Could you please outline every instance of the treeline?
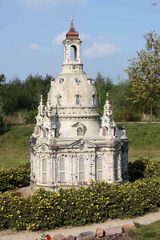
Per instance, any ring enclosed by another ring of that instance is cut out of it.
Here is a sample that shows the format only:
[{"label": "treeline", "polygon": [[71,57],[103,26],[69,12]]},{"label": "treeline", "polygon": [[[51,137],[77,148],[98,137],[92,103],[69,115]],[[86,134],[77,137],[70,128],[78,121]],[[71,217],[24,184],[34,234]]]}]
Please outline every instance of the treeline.
[{"label": "treeline", "polygon": [[52,78],[49,74],[44,77],[37,75],[34,76],[30,75],[23,81],[18,78],[15,79],[11,81],[7,82],[4,74],[0,74],[0,114],[1,118],[6,119],[11,122],[15,118],[13,117],[19,116],[19,121],[22,123],[26,122],[27,123],[33,123],[37,112],[37,108],[39,103],[41,93],[43,95],[45,100],[50,87],[50,82]]},{"label": "treeline", "polygon": [[[110,100],[111,101],[115,119],[117,121],[149,121],[151,120],[150,113],[150,106],[146,100],[146,103],[145,103],[141,101],[137,102],[133,102],[133,97],[132,84],[130,80],[125,80],[120,82],[116,84],[109,78],[104,77],[101,73],[98,73],[95,80],[95,85],[97,90],[99,102],[99,111],[102,115],[103,109],[103,107],[106,100],[106,94],[108,91]],[[156,100],[155,100],[152,106],[152,115],[153,113],[152,120],[158,121],[160,117],[160,98]]]},{"label": "treeline", "polygon": [[[37,75],[34,76],[30,75],[23,81],[18,78],[8,82],[6,80],[5,75],[1,74],[0,77],[0,124],[2,127],[4,123],[3,119],[10,123],[33,123],[34,124],[41,93],[45,100],[50,87],[50,83],[53,79],[53,76],[47,75],[44,77]],[[102,114],[104,104],[106,100],[106,94],[108,91],[110,100],[112,104],[113,109],[116,122],[117,121],[137,121],[146,120],[149,115],[149,107],[143,103],[144,104],[137,104],[132,101],[132,93],[130,83],[129,81],[124,81],[116,84],[109,78],[104,76],[100,73],[98,73],[95,79],[95,84],[97,91],[99,103],[99,113]],[[159,111],[160,101],[155,101],[153,108],[153,114],[155,118],[159,118]]]}]

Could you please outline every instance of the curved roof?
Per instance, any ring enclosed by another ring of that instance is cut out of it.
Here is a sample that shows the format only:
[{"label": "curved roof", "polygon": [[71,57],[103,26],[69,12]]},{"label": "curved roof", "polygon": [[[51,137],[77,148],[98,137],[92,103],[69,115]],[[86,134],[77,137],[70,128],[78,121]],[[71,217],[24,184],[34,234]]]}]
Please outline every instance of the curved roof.
[{"label": "curved roof", "polygon": [[79,39],[79,33],[76,31],[75,30],[73,23],[73,19],[71,19],[71,23],[69,31],[66,33],[66,38],[70,40],[75,40]]}]

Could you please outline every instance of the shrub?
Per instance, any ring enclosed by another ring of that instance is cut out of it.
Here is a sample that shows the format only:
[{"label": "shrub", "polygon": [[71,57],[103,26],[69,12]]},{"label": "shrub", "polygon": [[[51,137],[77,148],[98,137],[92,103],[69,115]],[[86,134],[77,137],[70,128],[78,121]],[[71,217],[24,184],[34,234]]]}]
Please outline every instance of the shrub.
[{"label": "shrub", "polygon": [[0,134],[3,134],[4,133],[6,129],[6,125],[2,116],[0,114]]},{"label": "shrub", "polygon": [[121,218],[141,215],[147,212],[157,209],[160,203],[160,181],[156,179],[151,179],[139,180],[133,183],[117,184],[109,184],[102,182],[98,183],[94,182],[89,186],[85,187],[66,189],[67,190],[61,189],[57,192],[52,192],[41,189],[36,192],[33,196],[27,197],[19,197],[14,195],[14,193],[7,193],[0,194],[0,220],[1,218],[0,229],[13,228],[19,230],[33,230],[48,229],[70,225],[80,225],[107,220],[109,218]]},{"label": "shrub", "polygon": [[17,168],[4,169],[0,169],[0,192],[4,192],[8,190],[11,190],[17,188],[28,186],[30,182],[30,165],[28,161],[27,163],[19,165]]},{"label": "shrub", "polygon": [[135,162],[129,162],[128,164],[129,180],[129,181],[133,182],[133,181],[144,178],[145,171],[146,167],[149,162],[149,160],[148,159],[138,158],[140,159],[133,161]]},{"label": "shrub", "polygon": [[145,178],[160,177],[160,161],[156,161],[152,160],[153,161],[147,161],[146,163],[144,175]]},{"label": "shrub", "polygon": [[[18,196],[13,192],[0,193],[0,229],[13,228],[19,230],[33,230],[48,229],[71,225],[83,225],[89,223],[104,221],[110,218],[120,218],[138,216],[157,209],[160,205],[160,181],[159,177],[160,169],[160,162],[156,162],[143,159],[140,159],[131,165],[133,169],[132,176],[133,181],[138,177],[144,177],[143,179],[128,183],[122,184],[108,184],[104,182],[92,182],[91,185],[77,188],[61,189],[56,192],[47,191],[43,189],[37,190],[34,195],[26,197]],[[11,189],[15,187],[20,187],[29,184],[29,167],[26,163],[25,167],[19,166],[14,173],[14,169],[9,170],[6,177],[2,176],[3,189]],[[134,174],[137,176],[133,179]],[[4,184],[6,180],[6,186]]]},{"label": "shrub", "polygon": [[35,124],[36,123],[36,119],[37,111],[33,110],[26,112],[25,121],[26,124]]},{"label": "shrub", "polygon": [[140,159],[133,161],[135,162],[129,162],[128,167],[129,177],[129,181],[132,182],[136,180],[146,178],[159,177],[160,175],[160,161],[156,161],[143,158],[138,158]]}]

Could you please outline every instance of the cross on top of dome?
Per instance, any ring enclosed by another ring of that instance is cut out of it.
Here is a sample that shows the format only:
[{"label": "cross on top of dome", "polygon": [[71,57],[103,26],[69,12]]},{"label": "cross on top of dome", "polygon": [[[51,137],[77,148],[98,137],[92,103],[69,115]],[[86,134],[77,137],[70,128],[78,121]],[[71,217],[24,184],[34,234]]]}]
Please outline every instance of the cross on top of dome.
[{"label": "cross on top of dome", "polygon": [[73,22],[73,18],[71,18],[71,22],[69,31],[66,33],[66,38],[70,40],[75,40],[79,39],[79,33],[76,31],[75,30]]}]

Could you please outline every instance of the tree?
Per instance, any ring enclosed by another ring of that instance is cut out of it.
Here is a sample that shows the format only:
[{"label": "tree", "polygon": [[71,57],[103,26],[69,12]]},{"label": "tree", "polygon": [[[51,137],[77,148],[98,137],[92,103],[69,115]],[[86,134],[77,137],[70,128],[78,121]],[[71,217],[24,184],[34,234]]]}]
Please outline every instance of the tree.
[{"label": "tree", "polygon": [[130,65],[127,69],[126,72],[128,73],[129,79],[131,86],[132,95],[131,98],[132,99],[134,103],[138,103],[140,106],[149,107],[150,109],[151,119],[152,121],[153,109],[153,104],[157,101],[160,96],[160,36],[159,36],[154,32],[150,32],[144,36],[146,42],[145,45],[146,49],[141,51],[137,52],[137,58],[134,58],[130,60]]},{"label": "tree", "polygon": [[99,104],[99,112],[102,113],[103,111],[103,107],[106,100],[106,93],[111,91],[112,87],[113,89],[113,84],[109,77],[105,78],[101,73],[97,73],[97,75],[95,81],[95,85],[97,92]]},{"label": "tree", "polygon": [[4,104],[3,100],[4,90],[4,85],[6,78],[4,74],[0,74],[0,134],[4,132],[5,130],[5,124],[3,116],[3,108]]},{"label": "tree", "polygon": [[137,105],[133,103],[130,99],[131,94],[131,90],[129,81],[125,81],[124,79],[124,81],[114,85],[111,91],[110,92],[110,99],[112,104],[114,115],[115,120],[120,122],[121,121],[138,121],[140,118],[139,113],[137,107]]},{"label": "tree", "polygon": [[3,105],[4,105],[3,101],[4,91],[4,86],[6,78],[4,74],[0,74],[0,115],[2,115],[3,109]]},{"label": "tree", "polygon": [[6,78],[4,74],[0,74],[0,84],[4,83],[5,82]]},{"label": "tree", "polygon": [[25,79],[27,80],[22,81],[18,78],[13,79],[12,81],[8,82],[4,85],[3,94],[3,111],[7,116],[16,112],[29,111],[36,111],[39,103],[41,93],[43,95],[45,100],[47,99],[47,94],[49,90],[50,84],[50,82],[53,78],[47,74],[46,77],[43,77],[38,74],[34,76],[30,75]]}]

